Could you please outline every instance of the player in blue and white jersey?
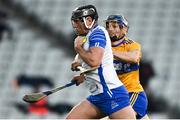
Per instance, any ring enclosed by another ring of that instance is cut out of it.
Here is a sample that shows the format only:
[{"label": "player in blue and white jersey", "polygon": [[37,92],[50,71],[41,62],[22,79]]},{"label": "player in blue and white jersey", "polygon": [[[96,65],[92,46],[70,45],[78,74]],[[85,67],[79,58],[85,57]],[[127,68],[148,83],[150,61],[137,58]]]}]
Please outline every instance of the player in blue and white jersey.
[{"label": "player in blue and white jersey", "polygon": [[113,66],[113,56],[112,52],[111,43],[108,33],[105,29],[97,24],[98,19],[98,15],[96,9],[93,5],[85,5],[87,6],[82,6],[75,9],[72,13],[71,22],[72,20],[72,25],[76,32],[78,36],[74,42],[74,47],[77,54],[76,58],[72,64],[72,70],[76,70],[77,66],[80,65],[85,68],[98,67],[99,65],[98,69],[90,73],[86,74],[86,76],[82,75],[73,77],[73,80],[80,84],[84,80],[91,94],[88,98],[84,100],[72,109],[70,113],[68,114],[67,119],[98,119],[107,116],[111,119],[135,119],[135,115],[129,101],[129,95],[121,81],[120,82]]}]

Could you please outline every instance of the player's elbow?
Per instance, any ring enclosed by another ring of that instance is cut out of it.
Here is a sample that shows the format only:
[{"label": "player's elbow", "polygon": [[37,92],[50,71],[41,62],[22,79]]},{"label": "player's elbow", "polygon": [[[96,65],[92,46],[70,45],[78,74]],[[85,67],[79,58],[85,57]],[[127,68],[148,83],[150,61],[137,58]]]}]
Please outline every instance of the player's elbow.
[{"label": "player's elbow", "polygon": [[97,60],[91,60],[90,62],[89,60],[89,64],[91,67],[95,67],[100,66],[101,62]]},{"label": "player's elbow", "polygon": [[137,60],[133,60],[132,63],[138,63],[138,61]]},{"label": "player's elbow", "polygon": [[91,67],[95,67],[100,66],[100,63],[94,62],[93,61],[90,65]]},{"label": "player's elbow", "polygon": [[134,52],[130,52],[128,55],[128,59],[129,57],[130,62],[134,63],[138,63],[141,57],[141,55],[139,51],[132,51]]},{"label": "player's elbow", "polygon": [[139,59],[137,58],[131,58],[130,62],[134,63],[138,63],[139,61]]}]

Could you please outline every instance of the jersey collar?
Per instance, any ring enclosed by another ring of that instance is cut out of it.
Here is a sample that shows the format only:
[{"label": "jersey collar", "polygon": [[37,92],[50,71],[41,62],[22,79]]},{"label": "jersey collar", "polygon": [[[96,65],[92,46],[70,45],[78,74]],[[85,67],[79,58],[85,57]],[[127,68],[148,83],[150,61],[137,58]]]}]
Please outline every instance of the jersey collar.
[{"label": "jersey collar", "polygon": [[119,43],[115,45],[112,45],[112,47],[116,47],[119,46],[125,42],[125,39]]}]

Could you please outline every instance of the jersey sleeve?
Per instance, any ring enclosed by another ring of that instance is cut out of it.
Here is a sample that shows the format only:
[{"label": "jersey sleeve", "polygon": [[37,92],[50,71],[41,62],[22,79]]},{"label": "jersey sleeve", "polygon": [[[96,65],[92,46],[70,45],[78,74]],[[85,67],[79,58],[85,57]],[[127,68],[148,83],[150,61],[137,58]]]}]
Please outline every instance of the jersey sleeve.
[{"label": "jersey sleeve", "polygon": [[[134,41],[131,45],[130,43],[129,50],[130,51],[138,50],[140,53],[140,57],[141,59],[142,55],[141,46],[139,43],[135,42]],[[139,58],[139,62],[140,60]]]},{"label": "jersey sleeve", "polygon": [[98,47],[105,48],[106,44],[106,40],[105,33],[104,34],[103,30],[99,29],[96,29],[96,31],[95,29],[89,37],[89,44],[90,46],[88,47]]},{"label": "jersey sleeve", "polygon": [[133,44],[129,44],[129,51],[137,50],[141,51],[141,45],[139,43],[135,42],[131,43]]}]

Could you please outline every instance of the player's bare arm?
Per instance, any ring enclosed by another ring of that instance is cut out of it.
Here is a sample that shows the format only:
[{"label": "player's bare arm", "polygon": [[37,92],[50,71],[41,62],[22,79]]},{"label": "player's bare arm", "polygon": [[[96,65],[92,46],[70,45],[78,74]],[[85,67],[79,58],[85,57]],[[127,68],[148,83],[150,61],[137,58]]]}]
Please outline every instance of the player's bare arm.
[{"label": "player's bare arm", "polygon": [[91,47],[88,51],[84,50],[83,45],[83,39],[85,38],[78,36],[75,40],[75,45],[74,47],[76,51],[79,55],[86,63],[92,67],[95,67],[100,65],[101,63],[104,52],[104,49],[99,47]]},{"label": "player's bare arm", "polygon": [[127,52],[125,52],[113,51],[114,58],[117,59],[128,62],[134,63],[138,63],[140,58],[141,58],[141,54],[140,50],[136,49],[135,50]]}]

